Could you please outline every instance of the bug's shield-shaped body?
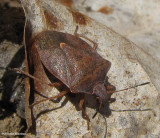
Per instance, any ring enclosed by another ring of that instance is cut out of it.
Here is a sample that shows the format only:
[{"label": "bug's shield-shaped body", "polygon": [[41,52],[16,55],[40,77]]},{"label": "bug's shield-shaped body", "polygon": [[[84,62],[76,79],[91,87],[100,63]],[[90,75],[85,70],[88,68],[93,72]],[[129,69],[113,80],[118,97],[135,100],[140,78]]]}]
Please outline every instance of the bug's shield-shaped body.
[{"label": "bug's shield-shaped body", "polygon": [[102,58],[88,43],[81,39],[76,36],[66,33],[59,32],[55,31],[45,31],[41,33],[35,38],[35,40],[33,46],[36,46],[38,50],[39,55],[42,62],[49,72],[64,83],[69,89],[70,87],[71,92],[78,93],[83,93],[92,94],[95,84],[100,83],[104,83],[105,78],[111,64],[110,62]]}]

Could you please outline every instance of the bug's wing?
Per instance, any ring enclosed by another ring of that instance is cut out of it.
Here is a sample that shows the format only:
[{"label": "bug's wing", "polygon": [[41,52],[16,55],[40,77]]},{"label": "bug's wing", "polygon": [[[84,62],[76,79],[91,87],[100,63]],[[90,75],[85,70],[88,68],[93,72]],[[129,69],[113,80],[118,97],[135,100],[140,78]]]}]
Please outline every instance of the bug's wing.
[{"label": "bug's wing", "polygon": [[46,68],[47,68],[50,73],[54,75],[54,76],[60,80],[66,85],[69,87],[70,87],[71,77],[71,75],[68,64],[66,61],[66,57],[65,56],[60,49],[53,49],[55,50],[50,49],[50,50],[39,51],[39,54],[41,58],[42,62]]},{"label": "bug's wing", "polygon": [[41,33],[34,41],[34,46],[37,47],[38,52],[41,60],[46,69],[53,75],[60,80],[66,85],[70,88],[71,76],[65,54],[61,49],[59,43],[63,40],[64,34],[65,33],[61,33],[52,31],[48,31]]},{"label": "bug's wing", "polygon": [[100,82],[104,82],[106,74],[108,71],[110,67],[110,62],[104,59],[92,48],[87,44],[87,48],[89,49],[85,49],[85,44],[84,46],[83,44],[84,48],[77,49],[79,48],[77,47],[71,46],[67,44],[63,43],[61,43],[60,46],[63,51],[64,51],[66,58],[67,65],[68,65],[71,76],[70,75],[71,86],[70,88],[72,92],[83,92],[87,93],[92,92],[93,87],[95,83]]}]

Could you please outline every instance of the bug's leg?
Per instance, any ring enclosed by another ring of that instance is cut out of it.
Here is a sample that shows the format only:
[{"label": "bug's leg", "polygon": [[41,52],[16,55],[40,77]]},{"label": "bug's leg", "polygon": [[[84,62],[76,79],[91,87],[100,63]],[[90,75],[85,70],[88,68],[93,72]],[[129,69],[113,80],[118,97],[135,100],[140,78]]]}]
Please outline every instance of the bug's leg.
[{"label": "bug's leg", "polygon": [[81,37],[91,42],[92,44],[93,42],[93,49],[95,49],[96,50],[98,46],[97,43],[96,44],[93,40],[89,39],[89,38],[77,33],[78,29],[78,27],[77,25],[74,33],[75,36]]},{"label": "bug's leg", "polygon": [[89,117],[83,108],[83,106],[85,98],[85,94],[82,94],[79,104],[79,107],[82,112],[86,117],[88,126],[88,130],[89,128],[89,124],[90,120]]},{"label": "bug's leg", "polygon": [[46,101],[55,99],[63,96],[67,94],[69,91],[62,91],[61,93],[56,96],[44,99],[36,102],[29,106],[32,107],[38,104]]},{"label": "bug's leg", "polygon": [[92,118],[93,118],[97,115],[98,111],[102,108],[102,101],[99,96],[98,98],[97,96],[97,98],[99,102],[99,107],[96,112],[93,116]]},{"label": "bug's leg", "polygon": [[102,107],[102,101],[98,96],[97,98],[99,102],[99,111]]},{"label": "bug's leg", "polygon": [[17,71],[25,75],[30,78],[32,78],[32,79],[40,82],[47,85],[55,87],[59,87],[63,84],[57,82],[53,83],[48,83],[38,78],[37,78],[30,74],[24,71],[17,68],[12,69],[16,71]]}]

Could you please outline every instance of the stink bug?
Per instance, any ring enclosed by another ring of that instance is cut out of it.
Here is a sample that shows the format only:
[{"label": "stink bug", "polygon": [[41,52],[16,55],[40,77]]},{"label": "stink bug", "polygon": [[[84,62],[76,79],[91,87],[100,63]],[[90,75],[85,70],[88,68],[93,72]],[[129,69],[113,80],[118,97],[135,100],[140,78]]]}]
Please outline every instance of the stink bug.
[{"label": "stink bug", "polygon": [[[86,39],[94,43],[94,48],[93,48],[86,42],[77,36],[84,37],[76,33],[78,28],[77,26],[75,33],[75,35],[71,35],[71,34],[54,31],[46,31],[42,32],[36,36],[33,42],[32,46],[36,47],[40,58],[42,63],[47,70],[53,75],[66,85],[72,93],[82,93],[83,95],[88,94],[90,94],[95,95],[98,99],[100,103],[100,107],[101,107],[103,102],[106,102],[110,100],[110,97],[111,93],[108,94],[107,91],[113,91],[114,87],[113,86],[109,86],[105,83],[106,75],[109,69],[110,69],[111,63],[100,56],[95,49],[96,49],[97,45],[91,40],[85,37],[85,39]],[[89,123],[90,120],[88,116],[82,107],[84,102],[84,96],[82,96],[82,99],[80,101],[79,106],[83,113],[86,117]],[[61,96],[66,94],[67,92],[60,93]]]},{"label": "stink bug", "polygon": [[[64,96],[69,92],[74,93],[81,93],[82,95],[79,103],[79,107],[83,113],[87,117],[88,124],[90,120],[89,117],[85,111],[82,107],[84,103],[85,95],[86,94],[94,95],[99,101],[100,105],[99,104],[99,109],[101,108],[103,103],[112,101],[111,94],[117,92],[114,86],[110,85],[110,83],[106,81],[106,76],[112,64],[107,60],[103,58],[98,54],[96,50],[97,46],[93,41],[81,35],[77,34],[77,27],[74,35],[69,34],[55,31],[44,31],[37,35],[33,40],[32,47],[36,48],[41,61],[45,68],[54,76],[58,79],[65,85],[68,87],[68,91],[63,91],[57,96],[45,99],[32,104],[32,106],[47,100],[49,100]],[[82,37],[90,41],[94,44],[93,49],[88,43],[78,37]],[[32,78],[40,81],[44,83],[43,81],[38,79],[33,76],[22,71],[21,72]],[[58,83],[47,84],[53,86],[58,86]],[[146,84],[148,83],[144,83],[133,87],[132,88],[142,85]],[[119,91],[130,89],[131,88],[127,88]]]}]

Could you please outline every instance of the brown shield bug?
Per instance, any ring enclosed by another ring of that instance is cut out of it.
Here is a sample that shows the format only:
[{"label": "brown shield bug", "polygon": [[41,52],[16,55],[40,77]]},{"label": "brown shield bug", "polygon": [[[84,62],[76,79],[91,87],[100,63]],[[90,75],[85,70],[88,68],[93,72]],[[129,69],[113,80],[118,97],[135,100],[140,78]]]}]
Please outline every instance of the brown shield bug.
[{"label": "brown shield bug", "polygon": [[[82,111],[86,117],[89,124],[90,120],[88,116],[82,106],[85,98],[85,94],[95,95],[95,96],[99,101],[100,105],[99,106],[99,110],[103,103],[112,101],[111,94],[116,92],[115,87],[109,84],[106,80],[106,75],[112,64],[107,60],[103,58],[98,54],[96,50],[97,46],[93,41],[81,35],[77,34],[77,27],[74,35],[69,34],[55,31],[44,31],[37,35],[33,40],[32,47],[36,48],[41,61],[45,68],[54,76],[58,79],[65,85],[69,88],[69,91],[62,91],[59,95],[36,102],[32,106],[41,102],[64,96],[69,92],[74,93],[81,93],[82,95],[79,103],[79,107]],[[78,37],[82,37],[90,41],[94,44],[93,49],[88,43]],[[40,81],[44,83],[43,81],[21,71],[23,73],[32,78]],[[58,86],[60,84],[52,83],[48,85],[54,86]],[[144,83],[130,88],[133,88],[141,85],[148,84]],[[123,89],[124,90],[131,89],[129,88]]]},{"label": "brown shield bug", "polygon": [[[102,103],[110,100],[110,97],[111,93],[108,94],[107,91],[113,91],[114,86],[108,86],[105,82],[106,75],[109,69],[110,69],[111,63],[100,56],[95,49],[96,49],[97,45],[91,40],[85,37],[85,39],[86,39],[94,43],[94,48],[93,48],[86,42],[77,36],[84,37],[76,33],[78,28],[77,26],[75,33],[75,35],[71,35],[71,34],[54,31],[46,31],[42,32],[38,35],[37,35],[33,41],[33,45],[31,45],[36,47],[41,61],[46,69],[53,75],[66,85],[70,90],[70,92],[74,93],[91,94],[96,96],[100,102],[100,108],[102,104]],[[84,97],[83,95],[80,101],[79,106],[83,113],[86,117],[89,123],[89,118],[88,116],[82,107],[82,106],[84,102]],[[67,92],[63,91],[65,92],[61,92],[61,96],[65,95]]]}]

